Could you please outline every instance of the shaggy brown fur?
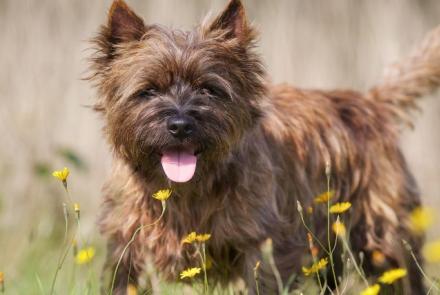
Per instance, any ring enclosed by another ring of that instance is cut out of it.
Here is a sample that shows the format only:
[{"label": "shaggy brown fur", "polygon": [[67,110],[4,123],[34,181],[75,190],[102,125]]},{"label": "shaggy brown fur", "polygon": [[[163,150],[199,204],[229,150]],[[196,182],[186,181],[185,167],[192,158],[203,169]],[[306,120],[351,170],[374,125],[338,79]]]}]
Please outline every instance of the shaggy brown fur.
[{"label": "shaggy brown fur", "polygon": [[[173,30],[156,25],[147,25],[121,0],[115,0],[109,14],[109,20],[95,40],[97,50],[93,57],[91,78],[100,93],[96,108],[105,118],[105,132],[115,156],[113,175],[104,187],[104,201],[100,223],[103,234],[109,239],[108,267],[113,270],[123,250],[139,226],[149,224],[158,219],[162,205],[150,196],[159,189],[171,188],[173,193],[168,201],[164,217],[154,226],[143,228],[135,238],[123,258],[116,277],[115,294],[124,294],[129,280],[135,285],[147,262],[153,264],[165,279],[176,280],[180,271],[197,264],[194,247],[180,242],[191,231],[213,234],[206,247],[214,264],[208,275],[212,281],[226,283],[241,278],[247,283],[250,293],[254,294],[253,266],[262,256],[260,246],[267,238],[272,238],[275,259],[284,283],[293,272],[299,274],[308,252],[307,238],[297,211],[297,200],[305,207],[311,205],[314,197],[326,190],[325,165],[331,163],[331,186],[340,200],[349,201],[354,205],[346,220],[351,226],[350,239],[355,252],[365,252],[367,272],[373,276],[383,270],[369,263],[372,251],[380,249],[386,256],[386,266],[408,267],[409,275],[403,286],[404,294],[423,293],[422,280],[400,239],[408,240],[418,255],[422,238],[412,234],[409,228],[409,212],[420,204],[417,187],[398,146],[400,125],[416,105],[415,98],[433,91],[440,84],[440,30],[435,31],[415,54],[392,70],[381,84],[365,94],[352,91],[320,91],[299,89],[286,85],[271,85],[265,82],[265,73],[258,55],[254,54],[255,31],[247,24],[243,7],[239,0],[232,0],[219,17],[188,32]],[[167,179],[160,165],[160,156],[164,149],[188,146],[196,148],[198,163],[194,177],[187,183],[174,183]],[[183,140],[173,137],[167,129],[167,120],[177,114],[183,114],[193,121],[196,130]],[[269,265],[262,264],[261,273],[261,294],[273,294],[278,291]],[[317,234],[325,239],[325,208],[316,207],[314,213]]]}]

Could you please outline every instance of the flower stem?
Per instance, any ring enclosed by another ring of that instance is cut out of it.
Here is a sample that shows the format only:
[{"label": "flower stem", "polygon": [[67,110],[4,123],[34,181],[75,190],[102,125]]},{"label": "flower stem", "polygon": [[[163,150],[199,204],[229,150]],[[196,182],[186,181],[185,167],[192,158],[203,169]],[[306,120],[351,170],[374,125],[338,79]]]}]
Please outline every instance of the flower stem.
[{"label": "flower stem", "polygon": [[257,274],[258,270],[256,269],[254,269],[254,278],[256,285],[256,291],[257,295],[260,295],[259,285],[259,281],[258,272]]},{"label": "flower stem", "polygon": [[330,232],[330,180],[331,173],[330,168],[330,163],[326,163],[326,167],[327,187],[327,197],[328,195],[327,202],[327,237],[328,247],[329,257],[331,268],[332,273],[335,284],[336,292],[338,294],[340,294],[338,286],[338,283],[335,271],[331,241]]},{"label": "flower stem", "polygon": [[[69,221],[68,207],[66,203],[63,203],[63,212],[65,225],[64,232],[64,237],[63,244],[66,244],[67,246],[66,250],[60,254],[57,264],[57,268],[55,272],[54,277],[51,284],[50,293],[48,294],[53,295],[54,291],[55,286],[58,275],[63,265],[69,251],[73,243],[69,243],[68,236]],[[71,201],[70,194],[67,188],[67,182],[63,181],[69,204],[71,204]],[[73,239],[75,239],[78,231],[78,227],[73,236]]]},{"label": "flower stem", "polygon": [[166,208],[166,202],[162,200],[162,211],[158,219],[152,223],[147,225],[143,225],[139,226],[133,234],[131,238],[124,248],[119,258],[114,271],[113,273],[111,287],[110,291],[110,295],[114,294],[113,293],[114,286],[116,279],[116,275],[123,258],[126,252],[130,246],[134,241],[137,235],[141,230],[150,226],[152,226],[158,223],[164,215]]},{"label": "flower stem", "polygon": [[[52,281],[50,292],[49,294],[54,294],[54,291],[55,285],[59,272],[60,271],[71,248],[73,243],[68,243],[67,247],[60,257],[59,258],[56,271],[54,275],[54,277]],[[77,232],[76,230],[74,234],[74,239],[75,239]]]},{"label": "flower stem", "polygon": [[356,270],[366,286],[367,287],[369,287],[369,285],[368,281],[365,276],[365,275],[362,270],[359,266],[350,248],[346,239],[347,238],[343,238],[341,239],[346,250],[350,256],[351,259]]},{"label": "flower stem", "polygon": [[281,276],[275,263],[275,261],[272,253],[271,253],[268,258],[268,261],[276,280],[277,285],[279,292],[279,294],[282,294],[283,290],[283,285],[282,281]]},{"label": "flower stem", "polygon": [[206,267],[206,252],[205,245],[203,242],[201,246],[202,251],[200,251],[200,246],[199,246],[197,251],[200,257],[203,271],[204,273],[204,293],[207,294],[208,294],[209,289],[208,284],[207,274]]},{"label": "flower stem", "polygon": [[440,291],[440,289],[436,282],[433,281],[426,273],[423,269],[414,253],[414,252],[411,246],[406,240],[402,240],[403,243],[405,247],[409,252],[417,267],[423,276],[429,283],[431,285],[430,287],[430,291],[432,288],[438,291]]},{"label": "flower stem", "polygon": [[304,226],[309,233],[310,233],[313,238],[320,246],[325,253],[329,255],[330,253],[327,249],[321,242],[306,223],[303,216],[302,212],[298,212],[300,213],[300,217]]}]

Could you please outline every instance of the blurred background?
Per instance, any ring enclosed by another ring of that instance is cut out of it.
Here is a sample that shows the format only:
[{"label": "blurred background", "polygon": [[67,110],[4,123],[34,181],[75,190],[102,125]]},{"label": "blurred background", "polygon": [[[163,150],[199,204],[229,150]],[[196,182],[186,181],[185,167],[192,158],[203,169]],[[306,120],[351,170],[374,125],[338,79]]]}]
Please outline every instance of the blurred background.
[{"label": "blurred background", "polygon": [[[100,200],[100,188],[109,172],[111,155],[100,131],[103,122],[89,107],[94,101],[94,91],[87,82],[82,80],[87,74],[87,58],[91,52],[88,40],[96,34],[99,25],[105,22],[111,1],[66,0],[0,0],[0,244],[0,271],[5,273],[8,294],[36,294],[48,290],[63,243],[64,221],[62,205],[66,198],[62,185],[50,175],[52,171],[66,166],[70,168],[69,187],[72,199],[81,205],[81,225],[82,245],[93,244],[97,249],[97,260],[89,270],[97,277],[104,252],[95,224]],[[316,88],[350,88],[366,90],[379,80],[385,66],[409,53],[422,39],[426,33],[440,23],[440,0],[335,0],[331,1],[317,0],[244,0],[249,19],[261,31],[260,50],[268,71],[274,82],[289,82],[299,87]],[[407,131],[402,138],[402,145],[410,165],[419,183],[425,203],[440,213],[440,94],[423,100],[422,113],[416,114],[415,129]],[[126,0],[147,23],[159,22],[174,27],[190,29],[209,12],[217,13],[224,7],[226,0]],[[430,233],[430,238],[440,238],[440,231]],[[63,283],[59,283],[59,294],[63,294]]]}]

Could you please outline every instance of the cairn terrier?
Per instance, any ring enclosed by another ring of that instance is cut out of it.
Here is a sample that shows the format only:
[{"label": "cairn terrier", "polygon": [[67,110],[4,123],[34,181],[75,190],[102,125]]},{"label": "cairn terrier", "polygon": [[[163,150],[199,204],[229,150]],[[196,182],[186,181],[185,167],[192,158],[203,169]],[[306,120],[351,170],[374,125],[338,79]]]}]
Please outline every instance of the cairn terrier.
[{"label": "cairn terrier", "polygon": [[[363,267],[367,276],[373,278],[390,267],[407,268],[408,276],[392,287],[395,293],[414,294],[424,293],[422,278],[410,256],[409,247],[418,258],[423,238],[411,230],[410,212],[421,204],[418,189],[398,145],[401,127],[411,123],[409,114],[417,107],[417,98],[430,93],[440,84],[440,29],[434,30],[414,54],[391,68],[380,83],[365,93],[347,90],[324,91],[299,89],[288,85],[273,85],[268,82],[260,57],[254,52],[256,32],[246,19],[244,7],[239,0],[231,0],[218,17],[205,21],[190,31],[173,30],[159,25],[147,25],[121,0],[115,0],[108,15],[108,21],[95,39],[90,79],[99,92],[95,108],[105,119],[104,132],[114,153],[113,174],[105,185],[100,227],[108,242],[107,272],[111,273],[113,294],[125,294],[129,284],[137,285],[143,272],[151,265],[167,280],[178,280],[181,270],[200,265],[195,245],[181,242],[191,232],[212,234],[206,245],[206,255],[213,264],[207,271],[210,286],[243,279],[250,294],[255,294],[258,285],[260,294],[278,294],[280,286],[293,288],[303,281],[302,266],[311,263],[306,224],[325,245],[327,240],[327,205],[314,204],[314,197],[328,191],[332,202],[351,202],[352,208],[339,217],[348,227],[346,235],[356,259],[363,255]],[[340,276],[345,262],[341,259],[342,246],[333,253],[336,277]],[[165,209],[152,195],[162,189],[172,190]],[[264,257],[261,245],[269,238],[268,246],[274,265]],[[326,279],[330,287],[335,288],[339,282],[330,274]],[[315,259],[326,257],[325,249],[318,247]],[[375,252],[384,255],[380,264],[371,258]],[[254,267],[259,260],[258,281],[254,279]]]}]

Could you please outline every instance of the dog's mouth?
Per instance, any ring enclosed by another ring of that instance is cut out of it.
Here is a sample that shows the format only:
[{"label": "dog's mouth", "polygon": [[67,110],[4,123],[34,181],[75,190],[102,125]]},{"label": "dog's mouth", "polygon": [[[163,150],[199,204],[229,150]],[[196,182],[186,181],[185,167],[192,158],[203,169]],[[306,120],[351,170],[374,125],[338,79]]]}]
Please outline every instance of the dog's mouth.
[{"label": "dog's mouth", "polygon": [[192,179],[195,173],[197,162],[197,156],[198,152],[193,147],[189,146],[179,147],[167,149],[162,151],[161,160],[161,164],[164,171],[168,179],[174,182],[182,183],[187,182]]}]

